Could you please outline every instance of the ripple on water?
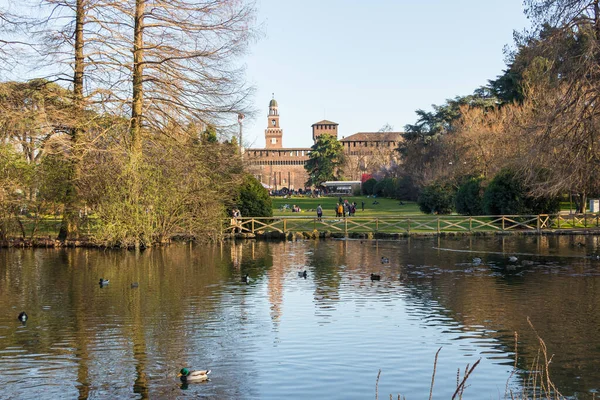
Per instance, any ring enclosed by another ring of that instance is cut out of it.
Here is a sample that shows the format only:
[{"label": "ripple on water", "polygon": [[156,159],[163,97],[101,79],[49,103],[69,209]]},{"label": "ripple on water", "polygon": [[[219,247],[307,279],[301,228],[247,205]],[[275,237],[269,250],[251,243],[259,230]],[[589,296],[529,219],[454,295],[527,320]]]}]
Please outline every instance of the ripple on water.
[{"label": "ripple on water", "polygon": [[[600,345],[595,337],[580,333],[594,330],[590,312],[576,318],[577,306],[560,313],[569,324],[553,319],[553,311],[565,304],[594,304],[594,284],[599,274],[586,258],[539,262],[518,277],[502,271],[502,249],[531,254],[543,245],[535,244],[526,249],[528,238],[493,240],[472,238],[467,241],[452,239],[443,246],[501,253],[485,256],[484,265],[472,266],[465,254],[430,250],[436,242],[428,239],[397,242],[316,242],[236,244],[219,250],[174,247],[140,254],[66,251],[45,253],[37,262],[27,262],[27,251],[0,255],[0,309],[42,310],[33,323],[23,327],[10,316],[0,316],[0,386],[13,398],[87,397],[92,398],[139,398],[143,392],[150,398],[195,397],[229,399],[294,398],[373,398],[376,375],[381,368],[379,394],[401,393],[408,398],[428,398],[434,358],[440,346],[434,398],[450,398],[456,385],[456,371],[482,358],[466,393],[497,395],[504,392],[514,361],[514,331],[526,329],[527,314],[537,321],[548,321],[557,328],[540,327],[540,331],[551,336],[548,341],[571,364],[589,366]],[[214,369],[210,382],[182,390],[175,374],[183,366]],[[520,335],[519,355],[527,360],[536,341]],[[570,284],[581,297],[562,296],[561,302],[546,294],[562,293]],[[97,276],[111,276],[111,285],[103,289],[82,282],[97,282]],[[70,268],[64,257],[91,267]],[[245,272],[253,278],[248,286],[238,281]],[[390,265],[380,265],[381,254],[391,257]],[[371,282],[370,273],[382,274],[382,281]],[[299,269],[308,271],[307,280],[296,276]],[[128,285],[138,281],[142,290],[132,291]],[[518,377],[512,377],[511,388],[519,389]],[[16,285],[19,293],[4,297]],[[578,390],[593,388],[581,382]],[[51,283],[61,281],[68,289]],[[34,279],[36,286],[25,286]]]}]

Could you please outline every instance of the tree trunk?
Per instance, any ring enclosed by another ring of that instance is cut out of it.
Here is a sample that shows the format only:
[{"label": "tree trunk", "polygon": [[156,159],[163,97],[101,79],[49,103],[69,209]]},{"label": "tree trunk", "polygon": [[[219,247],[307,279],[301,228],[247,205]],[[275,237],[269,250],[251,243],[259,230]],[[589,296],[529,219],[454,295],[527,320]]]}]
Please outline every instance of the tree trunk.
[{"label": "tree trunk", "polygon": [[141,151],[141,130],[143,114],[143,69],[144,43],[143,39],[144,19],[145,4],[146,0],[136,0],[134,31],[133,56],[133,78],[132,76],[133,87],[132,112],[130,125],[131,153],[132,159],[137,159]]},{"label": "tree trunk", "polygon": [[77,0],[76,4],[75,27],[75,42],[74,44],[75,54],[73,95],[76,108],[78,114],[75,119],[75,125],[71,131],[71,170],[68,178],[68,185],[65,206],[58,239],[64,241],[69,237],[77,235],[79,214],[78,213],[78,203],[79,199],[78,182],[80,177],[81,161],[81,139],[85,132],[80,123],[84,110],[83,80],[84,74],[84,37],[83,32],[85,21],[85,0]]},{"label": "tree trunk", "polygon": [[594,26],[596,35],[595,39],[597,44],[600,43],[600,7],[599,0],[594,0]]}]

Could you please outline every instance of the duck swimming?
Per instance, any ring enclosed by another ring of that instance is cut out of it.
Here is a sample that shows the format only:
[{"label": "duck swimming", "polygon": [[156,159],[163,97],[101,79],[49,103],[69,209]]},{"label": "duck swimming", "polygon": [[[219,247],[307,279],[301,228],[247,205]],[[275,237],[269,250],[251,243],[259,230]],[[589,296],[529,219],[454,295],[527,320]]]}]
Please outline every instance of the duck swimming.
[{"label": "duck swimming", "polygon": [[301,277],[305,279],[307,278],[307,271],[305,270],[303,271],[299,271],[298,273],[298,277]]},{"label": "duck swimming", "polygon": [[25,311],[23,311],[19,314],[18,319],[23,323],[27,322],[28,316]]},{"label": "duck swimming", "polygon": [[373,281],[380,281],[381,277],[380,275],[371,273],[370,278]]},{"label": "duck swimming", "polygon": [[390,262],[389,258],[385,257],[381,257],[381,262],[382,264],[386,264]]},{"label": "duck swimming", "polygon": [[244,283],[249,283],[249,275],[247,274],[243,276],[242,275],[241,282]]},{"label": "duck swimming", "polygon": [[208,374],[210,374],[212,370],[204,370],[192,371],[187,368],[182,368],[178,376],[182,382],[186,383],[193,382],[200,382],[204,381],[208,379]]},{"label": "duck swimming", "polygon": [[100,278],[99,281],[100,288],[101,287],[103,287],[109,284],[109,280],[107,279]]}]

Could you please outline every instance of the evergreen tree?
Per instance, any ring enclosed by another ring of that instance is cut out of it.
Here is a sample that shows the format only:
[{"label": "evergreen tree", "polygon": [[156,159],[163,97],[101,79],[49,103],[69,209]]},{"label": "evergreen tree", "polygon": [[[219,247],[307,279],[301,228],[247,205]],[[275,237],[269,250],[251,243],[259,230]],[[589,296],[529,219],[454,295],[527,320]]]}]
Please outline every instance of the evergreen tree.
[{"label": "evergreen tree", "polygon": [[333,136],[326,134],[318,137],[315,143],[311,148],[309,159],[305,165],[305,168],[308,173],[309,178],[305,185],[309,186],[320,186],[324,181],[339,180],[341,176],[341,166],[344,162],[343,145]]}]

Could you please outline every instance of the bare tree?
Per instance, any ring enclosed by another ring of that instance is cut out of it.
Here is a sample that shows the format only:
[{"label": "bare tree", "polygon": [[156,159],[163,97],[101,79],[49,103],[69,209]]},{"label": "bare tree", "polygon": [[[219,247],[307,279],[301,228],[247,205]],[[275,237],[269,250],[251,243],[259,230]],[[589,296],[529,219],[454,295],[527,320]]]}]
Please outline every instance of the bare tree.
[{"label": "bare tree", "polygon": [[[595,178],[600,172],[600,152],[598,148],[600,117],[600,10],[599,0],[526,0],[527,14],[535,22],[539,33],[543,28],[546,33],[537,48],[537,54],[525,78],[529,98],[528,109],[523,109],[530,117],[523,129],[531,139],[528,157],[524,158],[525,171],[533,182],[537,182],[536,189],[538,193],[556,194],[570,191],[579,194],[579,211],[584,213],[587,196],[591,194],[600,194],[600,188]],[[559,58],[554,58],[553,54],[559,48],[561,53]],[[540,169],[546,170],[541,174],[545,178],[540,182]]]}]

